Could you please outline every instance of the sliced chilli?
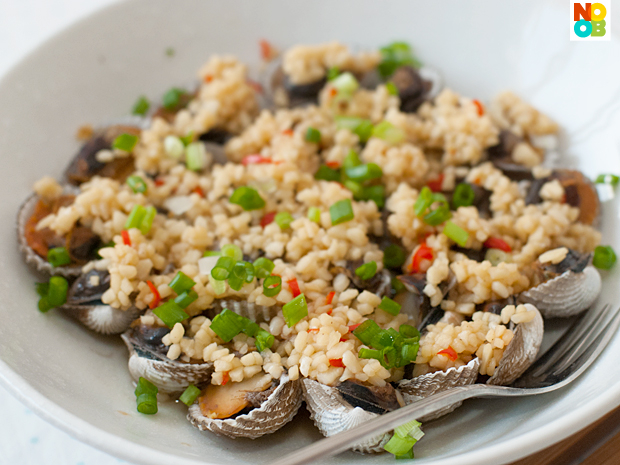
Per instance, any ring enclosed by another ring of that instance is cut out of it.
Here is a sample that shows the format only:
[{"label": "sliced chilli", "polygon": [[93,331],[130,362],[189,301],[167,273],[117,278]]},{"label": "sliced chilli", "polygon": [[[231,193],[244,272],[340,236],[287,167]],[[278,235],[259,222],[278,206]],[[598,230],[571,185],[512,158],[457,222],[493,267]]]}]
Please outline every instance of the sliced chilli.
[{"label": "sliced chilli", "polygon": [[455,360],[459,357],[456,351],[450,346],[448,346],[448,348],[442,350],[437,353],[439,355],[443,355],[447,357],[452,361],[457,361]]},{"label": "sliced chilli", "polygon": [[432,261],[434,258],[433,250],[424,243],[422,243],[412,258],[412,260],[409,269],[410,273],[420,273],[426,271],[419,268],[423,260]]},{"label": "sliced chilli", "polygon": [[147,280],[147,284],[149,288],[153,295],[153,298],[149,304],[149,308],[152,309],[158,307],[160,302],[161,298],[160,294],[156,286],[149,280]]},{"label": "sliced chilli", "polygon": [[503,239],[495,237],[490,237],[483,243],[484,247],[492,249],[498,249],[508,253],[510,253],[512,250],[509,244],[504,241]]}]

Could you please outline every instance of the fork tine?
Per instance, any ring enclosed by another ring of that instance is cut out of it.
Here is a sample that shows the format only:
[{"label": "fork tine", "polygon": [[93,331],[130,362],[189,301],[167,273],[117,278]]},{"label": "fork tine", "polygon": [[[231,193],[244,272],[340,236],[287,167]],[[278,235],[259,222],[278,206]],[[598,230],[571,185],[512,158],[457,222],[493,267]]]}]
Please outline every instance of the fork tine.
[{"label": "fork tine", "polygon": [[566,368],[570,367],[584,355],[588,353],[589,349],[598,347],[594,343],[602,336],[603,340],[606,336],[614,334],[620,320],[620,309],[616,309],[612,314],[611,318],[606,319],[602,321],[595,327],[574,347],[572,352],[562,359],[560,363],[554,367],[554,372],[559,373],[563,372]]},{"label": "fork tine", "polygon": [[554,364],[567,353],[572,352],[572,347],[577,343],[583,339],[584,335],[589,332],[600,322],[601,316],[611,308],[610,304],[605,304],[600,310],[596,311],[591,310],[576,320],[559,340],[539,359],[534,364],[530,369],[530,373],[535,376],[542,375]]}]

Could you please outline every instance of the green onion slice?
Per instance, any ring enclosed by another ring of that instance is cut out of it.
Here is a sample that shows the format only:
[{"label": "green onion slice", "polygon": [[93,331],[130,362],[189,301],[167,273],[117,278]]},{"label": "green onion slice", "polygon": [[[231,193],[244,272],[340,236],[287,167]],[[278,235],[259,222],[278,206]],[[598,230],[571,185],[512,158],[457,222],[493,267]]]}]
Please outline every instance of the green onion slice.
[{"label": "green onion slice", "polygon": [[182,89],[176,88],[172,88],[164,94],[162,100],[162,104],[165,109],[169,111],[174,111],[178,109],[182,105],[186,92]]},{"label": "green onion slice", "polygon": [[183,309],[187,308],[193,302],[198,299],[198,295],[195,290],[191,289],[192,290],[185,291],[177,296],[174,300],[179,306]]},{"label": "green onion slice", "polygon": [[464,247],[468,241],[469,235],[465,230],[451,221],[447,221],[444,226],[443,233],[460,246]]},{"label": "green onion slice", "polygon": [[375,261],[370,261],[372,262],[365,263],[359,267],[355,270],[355,274],[359,277],[364,280],[370,279],[376,275],[377,269],[377,265]]},{"label": "green onion slice", "polygon": [[186,405],[189,406],[193,404],[199,396],[202,391],[191,383],[185,390],[180,397],[179,400]]},{"label": "green onion slice", "polygon": [[391,279],[391,284],[392,288],[395,293],[399,293],[404,291],[407,289],[406,288],[402,282],[395,277]]},{"label": "green onion slice", "polygon": [[127,178],[126,182],[134,193],[145,193],[147,189],[146,182],[140,176],[136,175],[132,175]]},{"label": "green onion slice", "polygon": [[385,311],[390,314],[395,316],[399,314],[401,309],[401,305],[389,298],[384,296],[381,302],[378,307],[379,308]]},{"label": "green onion slice", "polygon": [[395,96],[399,95],[398,89],[394,83],[390,81],[385,84],[388,92],[390,95],[394,95]]},{"label": "green onion slice", "polygon": [[377,336],[381,333],[381,329],[375,321],[369,319],[365,321],[356,328],[353,333],[362,343],[368,346],[372,346],[372,343],[376,336]]},{"label": "green onion slice", "polygon": [[620,181],[620,177],[616,175],[610,174],[601,174],[596,178],[595,183],[598,184],[609,184],[613,186],[616,186]]},{"label": "green onion slice", "polygon": [[456,187],[453,194],[452,203],[453,208],[456,209],[460,207],[465,207],[473,205],[475,197],[474,189],[468,184],[464,183],[459,183]]},{"label": "green onion slice", "polygon": [[51,309],[62,305],[66,302],[66,298],[68,289],[68,282],[63,276],[52,276],[48,283],[38,283],[36,287],[37,292],[41,297],[38,303],[38,308],[43,314]]},{"label": "green onion slice", "polygon": [[332,67],[328,69],[327,74],[327,80],[330,81],[336,78],[340,73],[340,72],[339,68],[335,67]]},{"label": "green onion slice", "polygon": [[321,141],[321,132],[318,130],[312,127],[308,127],[308,128],[305,135],[305,140],[309,142],[319,144]]},{"label": "green onion slice", "polygon": [[243,259],[243,253],[240,247],[234,244],[226,244],[221,247],[221,255],[232,258],[235,262],[239,261]]},{"label": "green onion slice", "polygon": [[221,256],[218,260],[215,266],[211,271],[211,275],[215,280],[222,281],[228,279],[229,276],[236,262],[233,258],[226,256]]},{"label": "green onion slice", "polygon": [[151,230],[153,221],[157,213],[156,207],[150,206],[145,208],[145,213],[138,227],[138,228],[144,236]]},{"label": "green onion slice", "polygon": [[336,116],[335,119],[337,129],[347,129],[357,135],[362,143],[366,142],[370,137],[372,133],[373,129],[373,125],[370,120],[357,117],[343,116]]},{"label": "green onion slice", "polygon": [[233,267],[230,274],[228,278],[228,284],[233,290],[238,291],[242,288],[245,283],[246,277],[246,268],[242,262],[237,262]]},{"label": "green onion slice", "polygon": [[194,141],[194,134],[193,130],[190,130],[188,134],[185,136],[179,138],[179,139],[185,147],[186,147]]},{"label": "green onion slice", "polygon": [[209,328],[214,331],[224,342],[230,342],[235,336],[241,332],[242,328],[236,314],[228,309],[224,309],[220,314],[216,315]]},{"label": "green onion slice", "polygon": [[169,284],[168,286],[176,293],[179,295],[186,291],[188,291],[196,284],[193,280],[183,273],[180,270],[177,274]]},{"label": "green onion slice", "polygon": [[164,151],[166,155],[170,157],[175,159],[179,159],[183,155],[185,148],[183,143],[180,138],[172,135],[170,135],[165,137],[164,142]]},{"label": "green onion slice", "polygon": [[203,257],[217,256],[221,256],[222,255],[221,251],[216,251],[208,250],[203,253]]},{"label": "green onion slice", "polygon": [[155,414],[158,412],[157,401],[157,397],[149,394],[143,394],[137,397],[137,411],[143,414]]},{"label": "green onion slice", "polygon": [[186,165],[189,170],[196,171],[200,171],[204,169],[207,163],[207,156],[205,147],[202,142],[193,142],[188,145],[185,150],[186,152]]},{"label": "green onion slice", "polygon": [[255,336],[255,343],[257,348],[259,352],[261,352],[272,347],[275,341],[275,339],[273,335],[267,331],[263,329],[259,329]]},{"label": "green onion slice", "polygon": [[395,72],[398,67],[405,65],[409,65],[418,68],[421,66],[420,62],[414,58],[411,47],[406,42],[394,42],[386,46],[385,46],[380,49],[382,60],[377,69],[380,75],[384,78],[388,78]]},{"label": "green onion slice", "polygon": [[345,180],[344,182],[344,186],[352,192],[355,199],[357,199],[361,200],[363,198],[361,198],[363,194],[363,188],[361,184],[355,181],[351,180]]},{"label": "green onion slice", "polygon": [[122,150],[127,152],[131,152],[134,148],[138,141],[138,136],[130,134],[124,133],[116,137],[112,144],[112,148]]},{"label": "green onion slice", "polygon": [[442,203],[439,207],[435,209],[424,215],[423,219],[425,223],[431,226],[436,226],[441,224],[450,219],[451,213],[447,204],[448,203]]},{"label": "green onion slice", "polygon": [[384,208],[385,200],[385,186],[381,185],[373,185],[371,186],[363,187],[361,192],[359,196],[356,200],[370,200],[375,202],[378,209]]},{"label": "green onion slice", "polygon": [[404,324],[399,327],[399,332],[404,338],[409,339],[414,338],[418,338],[420,337],[420,333],[418,329],[410,325]]},{"label": "green onion slice", "polygon": [[138,228],[141,224],[146,214],[146,209],[144,206],[137,204],[132,209],[126,221],[125,225],[125,229]]},{"label": "green onion slice", "polygon": [[595,249],[593,259],[593,265],[600,269],[608,270],[612,268],[616,262],[617,258],[615,253],[611,246],[597,246]]},{"label": "green onion slice", "polygon": [[174,327],[175,324],[186,320],[189,316],[181,307],[178,303],[171,299],[153,310],[153,313],[156,315],[170,328]]},{"label": "green onion slice", "polygon": [[256,271],[252,263],[245,261],[241,261],[238,263],[240,263],[245,267],[245,271],[246,275],[245,280],[246,283],[250,283],[253,282],[253,281],[256,276]]},{"label": "green onion slice", "polygon": [[277,295],[281,291],[281,287],[282,280],[280,276],[271,275],[271,276],[266,277],[263,283],[263,294],[268,297],[273,297]]},{"label": "green onion slice", "polygon": [[253,265],[256,272],[256,276],[259,278],[266,278],[270,275],[276,265],[270,260],[264,257],[260,257],[254,261]]},{"label": "green onion slice", "polygon": [[302,292],[301,294],[283,306],[282,310],[284,318],[288,327],[292,327],[302,319],[308,315],[308,309],[305,296]]},{"label": "green onion slice", "polygon": [[379,178],[383,175],[382,170],[377,164],[373,163],[369,163],[347,168],[345,171],[348,178],[357,182],[363,182]]},{"label": "green onion slice", "polygon": [[137,384],[134,392],[136,396],[147,394],[155,396],[158,394],[158,388],[152,383],[143,377],[139,377],[139,380]]},{"label": "green onion slice", "polygon": [[344,72],[332,80],[331,84],[338,92],[338,97],[348,98],[352,97],[359,87],[359,84],[355,77],[349,72]]},{"label": "green onion slice", "polygon": [[319,208],[315,207],[310,207],[308,211],[307,218],[316,223],[320,224],[321,218],[321,211]]},{"label": "green onion slice", "polygon": [[50,264],[55,267],[66,265],[71,263],[71,258],[68,251],[65,247],[54,247],[56,248],[49,249],[47,255],[47,259]]},{"label": "green onion slice", "polygon": [[359,155],[355,150],[351,149],[346,156],[343,162],[343,168],[346,170],[361,165],[362,163],[361,158],[360,160]]},{"label": "green onion slice", "polygon": [[280,212],[276,214],[275,218],[275,222],[277,223],[281,230],[284,230],[290,227],[290,225],[294,220],[293,216],[288,212]]},{"label": "green onion slice", "polygon": [[403,248],[395,244],[389,244],[384,251],[383,263],[386,268],[400,268],[405,263],[406,259],[406,254]]},{"label": "green onion slice", "polygon": [[372,136],[382,139],[391,144],[399,144],[405,140],[405,134],[403,130],[395,126],[387,121],[382,121],[373,128],[372,132]]},{"label": "green onion slice", "polygon": [[339,170],[333,169],[326,165],[321,165],[315,174],[315,179],[320,180],[330,181],[334,181],[339,182],[341,177]]},{"label": "green onion slice", "polygon": [[208,277],[211,285],[216,295],[220,295],[224,293],[226,290],[226,282],[223,280],[218,280],[214,279],[212,275],[209,275]]},{"label": "green onion slice", "polygon": [[354,217],[354,211],[353,213],[352,203],[350,199],[344,199],[333,204],[330,208],[330,214],[332,225],[337,225],[352,220]]},{"label": "green onion slice", "polygon": [[136,102],[135,103],[132,109],[132,114],[137,115],[144,116],[148,111],[150,107],[150,103],[148,99],[144,96],[140,96]]},{"label": "green onion slice", "polygon": [[236,189],[233,193],[229,200],[231,203],[239,205],[246,211],[254,210],[263,208],[265,206],[265,202],[256,190],[250,187],[243,186]]},{"label": "green onion slice", "polygon": [[424,186],[420,191],[417,199],[414,205],[414,211],[416,216],[420,217],[426,212],[433,202],[433,193],[428,186]]}]

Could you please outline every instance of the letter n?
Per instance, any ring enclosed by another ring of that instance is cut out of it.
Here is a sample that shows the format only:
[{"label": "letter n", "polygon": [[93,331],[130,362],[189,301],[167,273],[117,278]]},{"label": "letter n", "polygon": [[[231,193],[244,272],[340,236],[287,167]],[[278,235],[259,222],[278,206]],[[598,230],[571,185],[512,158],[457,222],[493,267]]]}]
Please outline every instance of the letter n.
[{"label": "letter n", "polygon": [[586,3],[586,5],[585,10],[581,3],[574,3],[574,21],[579,21],[580,17],[587,21],[591,21],[591,3]]}]

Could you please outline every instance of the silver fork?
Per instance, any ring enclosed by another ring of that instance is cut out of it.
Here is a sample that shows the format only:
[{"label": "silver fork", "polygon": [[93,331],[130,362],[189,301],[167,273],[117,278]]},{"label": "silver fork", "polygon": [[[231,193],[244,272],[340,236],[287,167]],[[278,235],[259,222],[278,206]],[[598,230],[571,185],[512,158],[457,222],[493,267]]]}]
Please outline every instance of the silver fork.
[{"label": "silver fork", "polygon": [[512,397],[542,394],[556,390],[569,384],[585,371],[599,355],[614,335],[620,324],[620,308],[610,312],[611,305],[607,304],[597,310],[593,308],[575,321],[562,337],[525,372],[511,387],[476,384],[454,388],[434,395],[378,417],[368,422],[351,429],[318,441],[269,465],[300,465],[312,463],[322,457],[332,456],[351,448],[355,444],[384,433],[413,419],[428,415],[456,402],[478,397]]}]

